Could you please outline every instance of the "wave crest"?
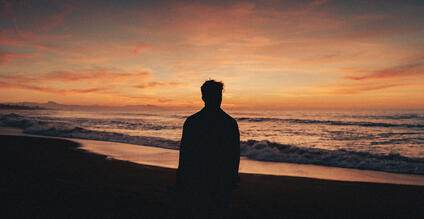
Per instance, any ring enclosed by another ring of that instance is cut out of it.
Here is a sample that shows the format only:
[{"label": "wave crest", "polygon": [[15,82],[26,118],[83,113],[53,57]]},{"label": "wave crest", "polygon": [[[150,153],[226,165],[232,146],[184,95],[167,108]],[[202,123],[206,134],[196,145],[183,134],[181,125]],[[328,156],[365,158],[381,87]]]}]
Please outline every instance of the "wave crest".
[{"label": "wave crest", "polygon": [[260,122],[266,122],[270,121],[275,122],[284,122],[288,123],[307,124],[321,124],[325,125],[344,126],[350,126],[373,127],[396,127],[417,128],[424,128],[424,124],[403,124],[389,123],[371,122],[349,121],[343,121],[325,120],[321,120],[299,119],[283,119],[277,118],[255,117],[240,117],[236,119],[238,120],[237,121]]},{"label": "wave crest", "polygon": [[[378,154],[366,152],[359,152],[343,150],[329,150],[314,148],[307,148],[290,145],[275,143],[264,140],[264,141],[249,140],[241,142],[240,149],[241,155],[256,160],[263,161],[284,162],[304,164],[312,164],[339,167],[361,169],[376,170],[399,173],[424,174],[424,158],[409,158],[396,153],[386,154]],[[91,130],[61,122],[52,122],[40,121],[36,119],[22,116],[14,113],[0,116],[0,126],[14,127],[23,129],[25,133],[49,136],[64,137],[106,141],[126,143],[159,147],[170,149],[178,149],[179,142],[172,140],[157,137],[139,136],[132,136],[115,132],[97,131]]]},{"label": "wave crest", "polygon": [[393,153],[387,155],[383,154],[374,154],[366,152],[362,152],[348,151],[343,149],[337,150],[329,150],[314,148],[305,148],[289,145],[274,143],[265,140],[261,141],[250,140],[246,142],[242,142],[240,147],[241,151],[241,155],[256,160],[294,163],[305,164],[312,164],[339,167],[360,169],[375,170],[400,173],[424,174],[424,158],[411,158],[403,156],[399,154]]}]

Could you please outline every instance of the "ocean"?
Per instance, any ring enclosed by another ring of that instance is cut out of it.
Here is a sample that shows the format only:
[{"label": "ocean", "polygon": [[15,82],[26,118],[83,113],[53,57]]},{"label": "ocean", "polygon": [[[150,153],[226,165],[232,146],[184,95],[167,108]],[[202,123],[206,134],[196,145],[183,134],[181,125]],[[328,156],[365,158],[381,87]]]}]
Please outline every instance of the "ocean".
[{"label": "ocean", "polygon": [[[278,111],[226,111],[238,121],[241,137],[241,155],[249,159],[267,162],[282,162],[317,165],[413,174],[424,174],[424,110],[282,110]],[[77,111],[55,110],[0,110],[0,126],[20,128],[24,133],[40,135],[109,141],[151,146],[177,150],[182,131],[182,126],[186,117],[197,111]]]}]

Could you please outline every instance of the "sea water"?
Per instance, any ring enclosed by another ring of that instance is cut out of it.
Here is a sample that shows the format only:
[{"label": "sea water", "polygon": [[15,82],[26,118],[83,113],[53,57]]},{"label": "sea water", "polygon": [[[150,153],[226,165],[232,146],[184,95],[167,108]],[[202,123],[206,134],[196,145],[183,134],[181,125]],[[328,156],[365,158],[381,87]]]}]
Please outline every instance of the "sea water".
[{"label": "sea water", "polygon": [[[401,173],[424,174],[424,110],[291,110],[269,111],[234,111],[227,111],[238,121],[241,137],[241,155],[252,160],[295,163],[374,170]],[[127,143],[172,149],[178,149],[182,128],[185,118],[197,111],[73,111],[59,110],[0,110],[0,126],[14,127],[22,129],[25,133],[41,135],[98,140]]]}]

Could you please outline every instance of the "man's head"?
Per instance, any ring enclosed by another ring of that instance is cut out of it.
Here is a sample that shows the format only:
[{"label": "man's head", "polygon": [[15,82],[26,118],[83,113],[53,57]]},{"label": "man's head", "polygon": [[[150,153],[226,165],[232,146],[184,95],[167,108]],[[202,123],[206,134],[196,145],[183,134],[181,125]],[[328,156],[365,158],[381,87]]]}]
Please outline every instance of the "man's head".
[{"label": "man's head", "polygon": [[202,96],[202,100],[204,101],[206,107],[217,108],[219,108],[221,104],[222,100],[222,92],[224,84],[220,82],[213,80],[209,80],[204,82],[204,83],[201,87]]}]

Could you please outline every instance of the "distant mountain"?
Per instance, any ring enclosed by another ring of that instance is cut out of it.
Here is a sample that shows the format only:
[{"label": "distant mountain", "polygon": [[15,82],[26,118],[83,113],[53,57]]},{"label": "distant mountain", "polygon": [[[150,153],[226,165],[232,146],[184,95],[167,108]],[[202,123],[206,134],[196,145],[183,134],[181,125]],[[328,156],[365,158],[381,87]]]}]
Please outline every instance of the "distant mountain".
[{"label": "distant mountain", "polygon": [[13,106],[18,108],[12,108],[15,109],[20,108],[24,109],[25,107],[33,109],[46,109],[69,110],[118,110],[116,111],[125,110],[129,111],[144,110],[157,110],[164,109],[164,108],[154,105],[147,104],[145,105],[136,105],[118,106],[114,106],[92,105],[75,105],[63,104],[57,103],[53,101],[48,101],[47,103],[27,102],[7,103],[3,103],[0,105],[9,106]]},{"label": "distant mountain", "polygon": [[4,109],[19,110],[35,110],[46,109],[38,106],[29,106],[21,105],[5,104],[0,104],[0,109]]}]

